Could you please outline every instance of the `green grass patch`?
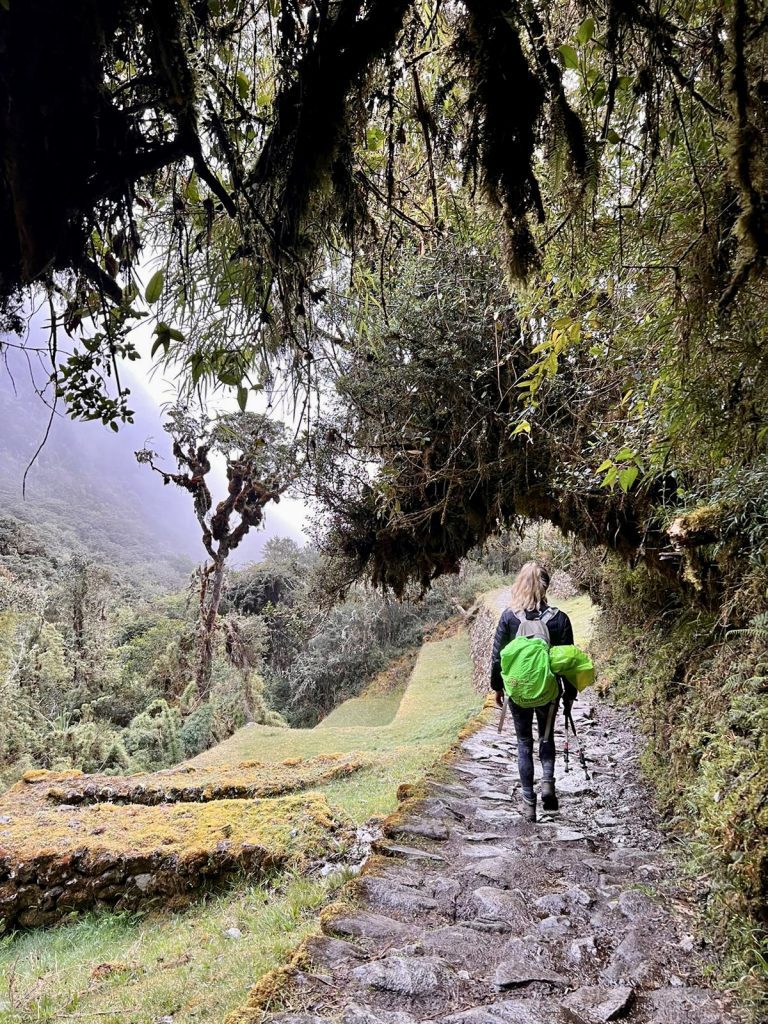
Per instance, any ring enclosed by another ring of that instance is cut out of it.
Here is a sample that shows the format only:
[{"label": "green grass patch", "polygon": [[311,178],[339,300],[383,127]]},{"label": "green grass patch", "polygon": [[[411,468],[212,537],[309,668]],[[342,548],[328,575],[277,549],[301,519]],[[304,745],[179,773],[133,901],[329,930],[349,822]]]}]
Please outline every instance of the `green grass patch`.
[{"label": "green grass patch", "polygon": [[[82,1018],[110,1024],[152,1024],[161,1017],[172,1016],[175,1022],[221,1022],[229,1012],[241,1005],[252,982],[287,957],[301,940],[316,930],[316,913],[339,883],[284,875],[275,886],[242,883],[179,914],[135,916],[124,914],[89,915],[75,924],[43,932],[29,932],[13,940],[0,940],[0,1020],[5,1024],[31,1024]],[[243,936],[231,939],[225,933],[236,927]]]},{"label": "green grass patch", "polygon": [[384,695],[372,695],[350,698],[324,718],[316,728],[322,729],[333,728],[373,728],[390,724],[395,717],[405,691],[404,687],[392,693]]}]

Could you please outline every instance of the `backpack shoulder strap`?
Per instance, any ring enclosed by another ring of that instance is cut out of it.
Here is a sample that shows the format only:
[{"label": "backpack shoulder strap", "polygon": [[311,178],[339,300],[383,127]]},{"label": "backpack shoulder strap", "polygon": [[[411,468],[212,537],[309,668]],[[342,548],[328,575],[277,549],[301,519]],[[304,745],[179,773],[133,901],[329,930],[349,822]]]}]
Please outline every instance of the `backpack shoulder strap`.
[{"label": "backpack shoulder strap", "polygon": [[552,620],[560,611],[556,606],[549,606],[539,613],[539,620],[545,624]]}]

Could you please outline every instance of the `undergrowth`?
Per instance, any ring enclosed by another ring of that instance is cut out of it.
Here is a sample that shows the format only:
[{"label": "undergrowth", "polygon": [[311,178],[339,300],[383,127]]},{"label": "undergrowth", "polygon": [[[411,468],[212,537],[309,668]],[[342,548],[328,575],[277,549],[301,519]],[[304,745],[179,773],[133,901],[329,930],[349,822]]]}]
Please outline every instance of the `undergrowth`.
[{"label": "undergrowth", "polygon": [[744,630],[725,630],[714,616],[674,606],[659,608],[644,570],[630,572],[613,568],[612,598],[600,620],[593,646],[602,685],[617,702],[634,705],[647,740],[642,765],[654,784],[662,811],[688,851],[690,871],[702,881],[704,911],[710,938],[722,955],[714,981],[738,990],[757,1020],[763,1020],[768,1002],[768,696],[768,628],[759,616]]}]

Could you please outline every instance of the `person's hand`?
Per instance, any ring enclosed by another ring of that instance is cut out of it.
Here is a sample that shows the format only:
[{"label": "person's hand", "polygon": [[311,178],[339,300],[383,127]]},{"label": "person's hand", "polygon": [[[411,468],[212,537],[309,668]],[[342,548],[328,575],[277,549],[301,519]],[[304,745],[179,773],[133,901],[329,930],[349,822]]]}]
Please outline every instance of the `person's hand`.
[{"label": "person's hand", "polygon": [[503,708],[504,702],[503,694],[499,691],[495,691],[495,701],[498,708]]}]

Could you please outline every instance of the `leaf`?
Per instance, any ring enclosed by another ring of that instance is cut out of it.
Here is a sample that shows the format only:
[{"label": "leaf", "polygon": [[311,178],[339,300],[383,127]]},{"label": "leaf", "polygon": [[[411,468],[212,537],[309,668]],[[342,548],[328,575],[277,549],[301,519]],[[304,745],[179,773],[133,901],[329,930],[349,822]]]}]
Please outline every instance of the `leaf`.
[{"label": "leaf", "polygon": [[621,142],[621,136],[612,128],[607,131],[606,137],[609,142],[613,144],[617,144]]},{"label": "leaf", "polygon": [[192,381],[193,385],[197,383],[204,372],[205,364],[204,356],[199,352],[193,354],[190,361]]},{"label": "leaf", "polygon": [[581,24],[576,32],[575,37],[577,41],[580,45],[583,45],[589,41],[593,37],[595,29],[595,22],[593,18],[586,18]]},{"label": "leaf", "polygon": [[630,466],[622,471],[619,475],[619,484],[622,490],[627,493],[637,478],[639,471],[636,466]]},{"label": "leaf", "polygon": [[251,83],[247,75],[242,71],[238,71],[236,75],[236,81],[239,98],[244,101],[248,98],[251,88]]},{"label": "leaf", "polygon": [[238,386],[237,391],[237,399],[238,405],[241,411],[245,411],[248,398],[248,389],[242,386]]},{"label": "leaf", "polygon": [[565,44],[558,47],[558,51],[563,61],[564,65],[567,69],[575,70],[579,70],[578,54],[576,49],[572,46]]},{"label": "leaf", "polygon": [[614,461],[617,462],[625,461],[634,458],[634,452],[630,448],[625,446],[618,451],[614,457]]},{"label": "leaf", "polygon": [[601,465],[594,471],[597,473],[601,473],[607,471],[613,464],[613,460],[606,458]]},{"label": "leaf", "polygon": [[526,419],[516,426],[512,433],[513,437],[522,433],[529,435],[531,434],[531,425]]},{"label": "leaf", "polygon": [[109,424],[110,428],[115,432],[119,432],[119,428],[117,423],[113,421],[112,420]]},{"label": "leaf", "polygon": [[614,487],[618,473],[616,466],[612,466],[606,474],[601,484],[602,487]]},{"label": "leaf", "polygon": [[151,305],[158,301],[162,293],[164,282],[164,274],[162,270],[158,270],[151,277],[145,291],[145,299],[147,303]]}]

